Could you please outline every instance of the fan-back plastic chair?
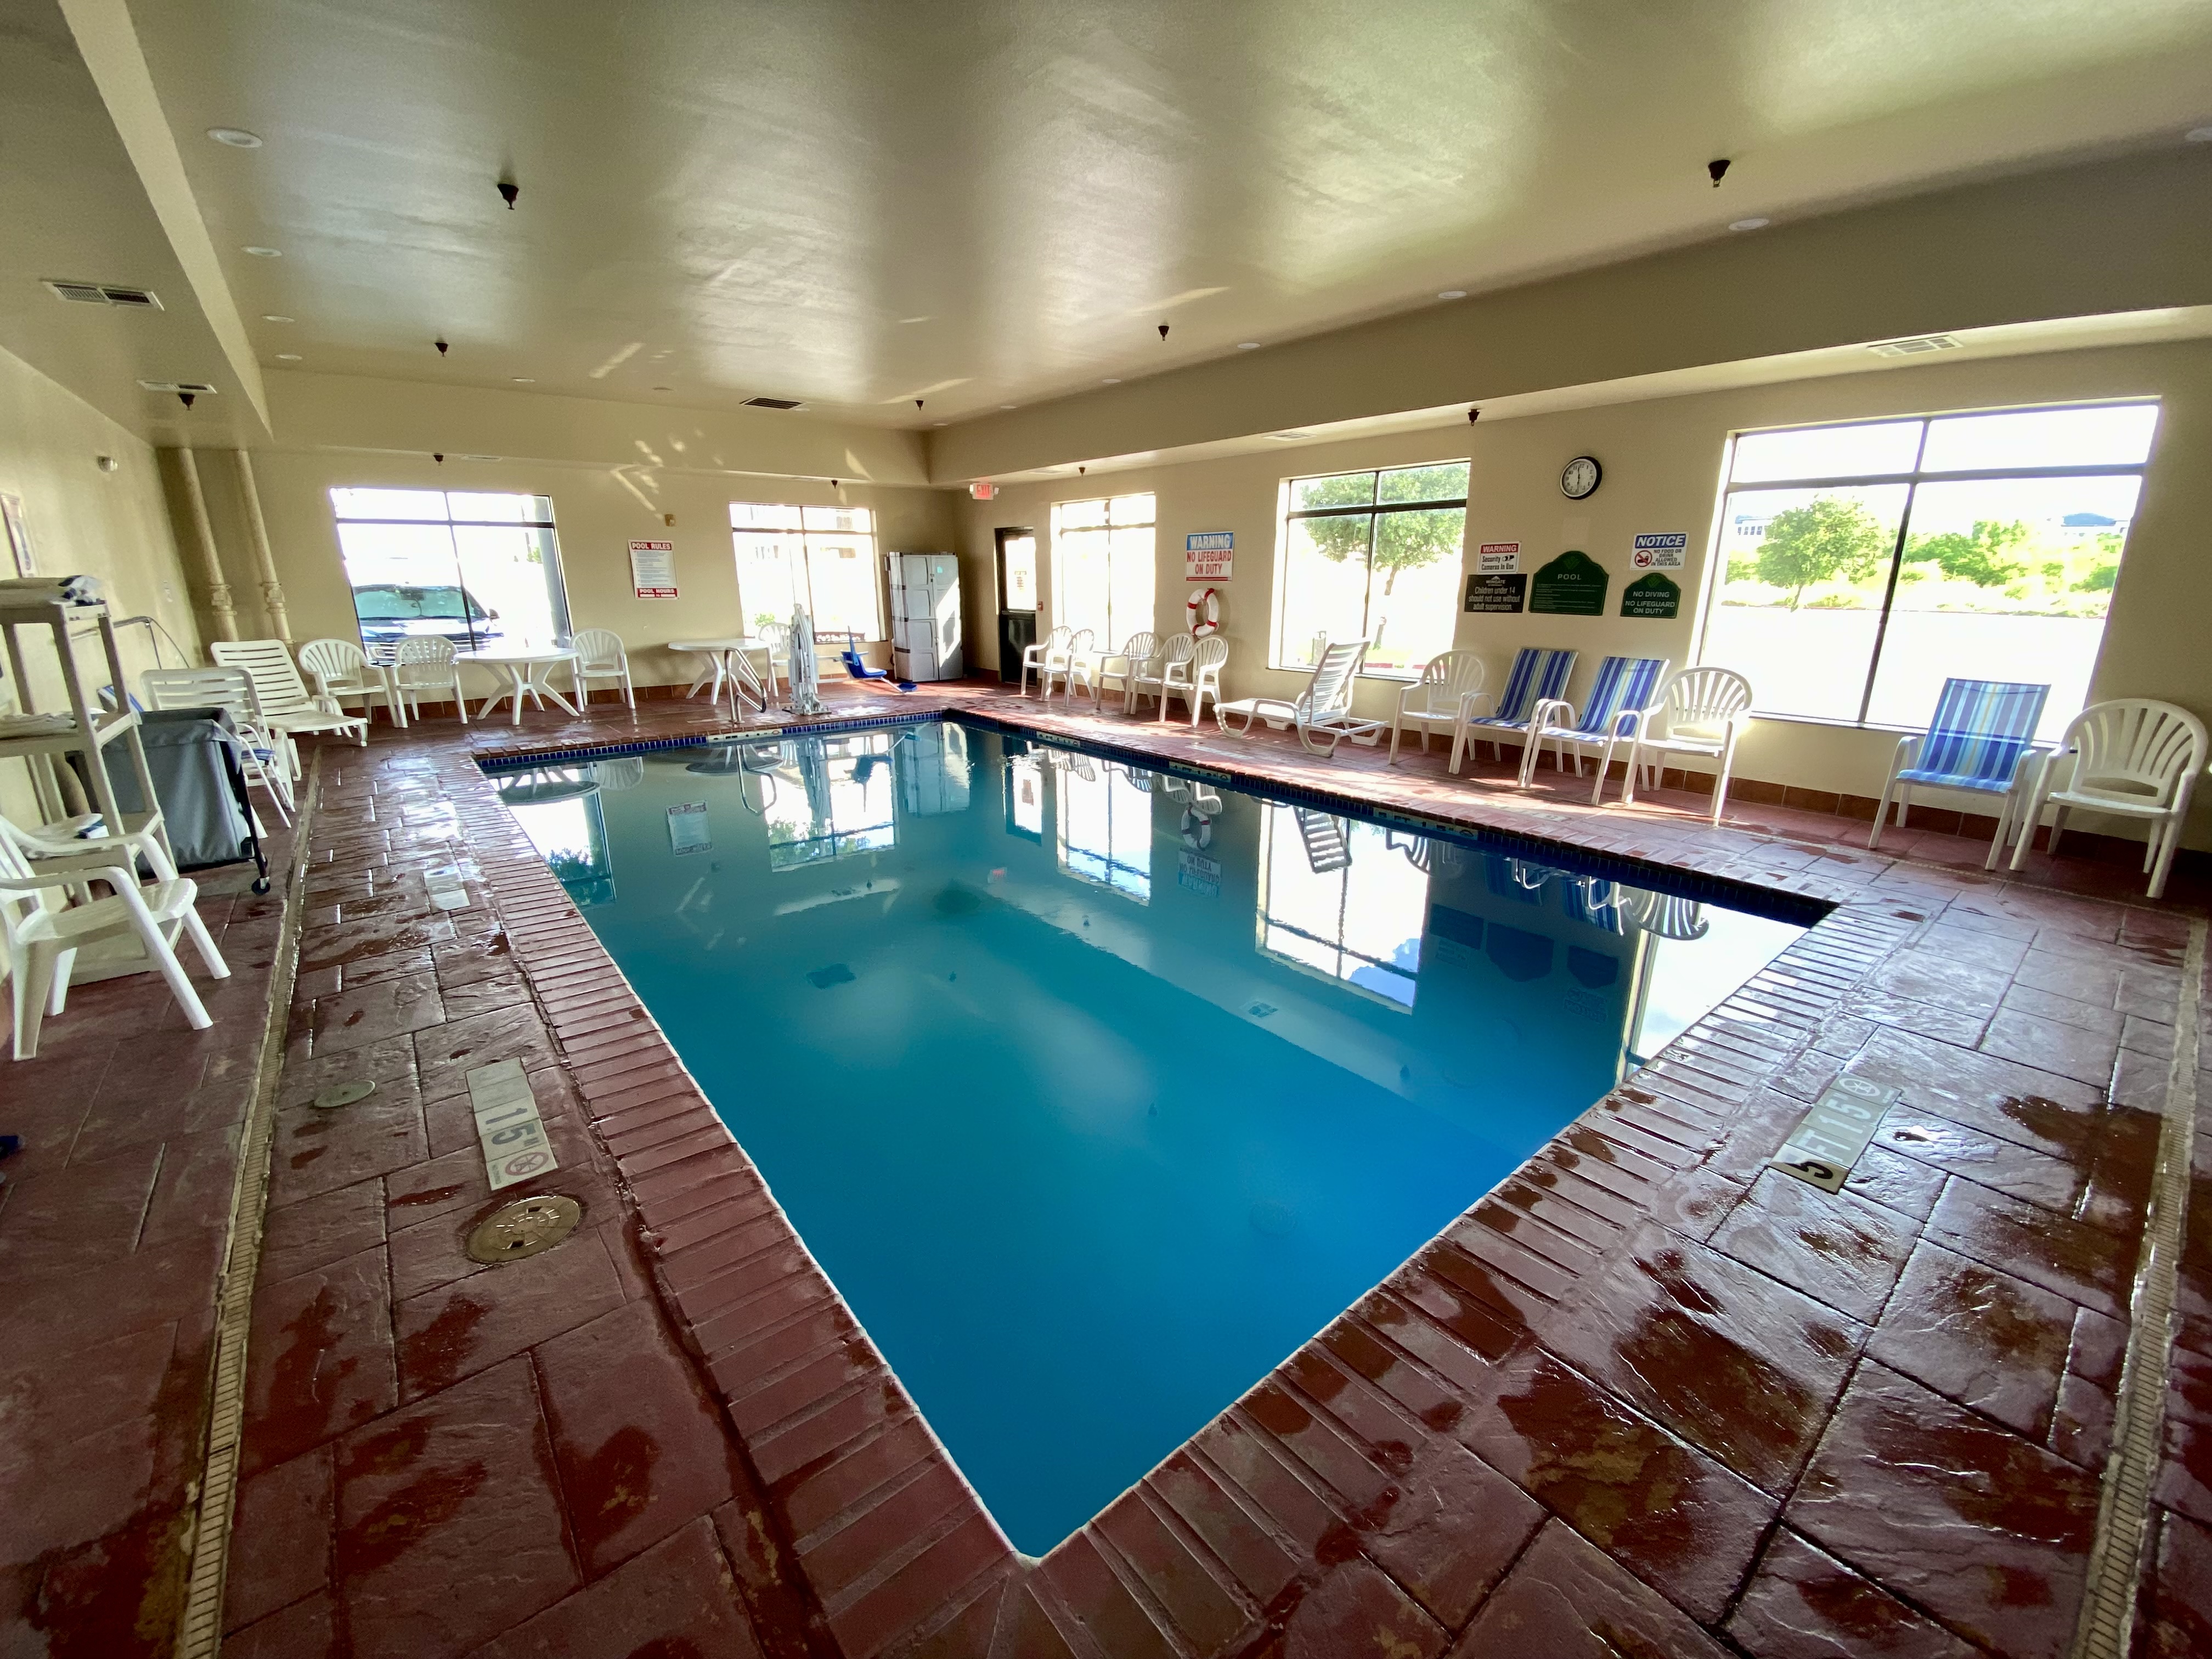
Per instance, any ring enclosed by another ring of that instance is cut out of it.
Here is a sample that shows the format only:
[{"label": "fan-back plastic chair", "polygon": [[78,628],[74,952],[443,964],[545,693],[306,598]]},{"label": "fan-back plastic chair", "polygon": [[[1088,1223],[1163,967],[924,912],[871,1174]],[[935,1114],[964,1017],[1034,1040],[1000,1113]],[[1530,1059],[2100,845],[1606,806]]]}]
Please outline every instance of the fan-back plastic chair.
[{"label": "fan-back plastic chair", "polygon": [[1293,700],[1261,696],[1215,703],[1217,726],[1229,732],[1228,717],[1241,716],[1243,723],[1235,734],[1247,734],[1255,718],[1294,726],[1303,745],[1310,751],[1332,756],[1343,739],[1368,744],[1376,741],[1389,722],[1356,717],[1350,714],[1352,696],[1368,643],[1363,639],[1326,645],[1304,690]]},{"label": "fan-back plastic chair", "polygon": [[1495,756],[1502,751],[1498,738],[1506,732],[1524,733],[1536,704],[1563,696],[1578,654],[1572,649],[1522,647],[1516,653],[1504,684],[1489,714],[1477,715],[1474,711],[1477,704],[1492,701],[1490,693],[1479,690],[1462,697],[1460,715],[1454,726],[1454,741],[1449,770],[1459,773],[1464,751],[1474,742],[1489,743]]},{"label": "fan-back plastic chair", "polygon": [[1425,665],[1419,680],[1401,690],[1391,726],[1389,763],[1395,764],[1403,728],[1418,726],[1425,753],[1428,749],[1431,726],[1440,722],[1449,732],[1458,720],[1462,699],[1480,692],[1486,673],[1481,656],[1474,651],[1456,650],[1439,653]]},{"label": "fan-back plastic chair", "polygon": [[359,700],[364,717],[369,714],[374,698],[382,700],[395,726],[404,724],[386,669],[371,662],[361,647],[351,640],[327,636],[308,641],[299,648],[299,664],[314,679],[317,702],[342,712],[344,702]]},{"label": "fan-back plastic chair", "polygon": [[319,700],[309,693],[288,647],[281,640],[266,640],[215,642],[209,647],[210,655],[216,665],[243,669],[251,678],[264,724],[282,737],[291,755],[294,775],[297,775],[295,739],[300,734],[338,733],[365,747],[368,741],[368,719],[345,714],[334,702]]},{"label": "fan-back plastic chair", "polygon": [[625,704],[634,710],[636,705],[625,644],[617,634],[605,629],[587,629],[576,631],[571,637],[571,647],[577,653],[574,664],[580,695],[580,709],[589,696],[589,681],[594,678],[619,680]]},{"label": "fan-back plastic chair", "polygon": [[1218,707],[1221,674],[1229,653],[1229,641],[1217,635],[1198,639],[1190,655],[1181,661],[1164,664],[1158,684],[1160,720],[1166,720],[1170,700],[1182,697],[1190,709],[1190,724],[1194,730],[1208,695]]},{"label": "fan-back plastic chair", "polygon": [[777,678],[780,665],[784,684],[787,688],[790,678],[790,629],[787,623],[770,622],[758,626],[755,635],[765,646],[768,668],[766,690],[771,700],[778,695]]},{"label": "fan-back plastic chair", "polygon": [[1097,694],[1102,697],[1109,682],[1119,684],[1123,713],[1129,712],[1131,695],[1135,677],[1149,669],[1159,649],[1159,637],[1153,632],[1139,632],[1131,635],[1119,651],[1103,654],[1097,660]]},{"label": "fan-back plastic chair", "polygon": [[[1710,823],[1720,823],[1738,738],[1749,719],[1753,694],[1748,679],[1734,671],[1711,665],[1679,670],[1662,683],[1656,699],[1634,722],[1621,800],[1623,805],[1633,805],[1639,765],[1650,767],[1651,787],[1656,788],[1666,755],[1704,756],[1717,762]],[[1609,741],[1600,763],[1593,804],[1600,799],[1614,749]]]},{"label": "fan-back plastic chair", "polygon": [[[64,1013],[71,971],[79,949],[107,938],[135,933],[194,1029],[205,1029],[214,1023],[173,952],[179,932],[187,933],[211,977],[228,978],[230,971],[195,909],[198,886],[159,857],[155,883],[141,887],[131,852],[118,845],[106,867],[73,858],[67,867],[36,867],[30,855],[42,848],[4,818],[0,818],[0,928],[12,967],[14,1056],[20,1060],[36,1057],[43,1018]],[[42,908],[38,895],[47,890],[81,888],[88,879],[101,880],[112,894],[59,909]]]},{"label": "fan-back plastic chair", "polygon": [[[1584,755],[1602,753],[1608,761],[1615,743],[1641,725],[1644,714],[1653,702],[1668,666],[1667,659],[1609,656],[1603,659],[1578,718],[1574,705],[1564,697],[1540,700],[1532,710],[1519,775],[1521,787],[1532,784],[1537,761],[1547,742],[1553,745],[1556,766],[1564,772],[1567,754],[1571,750],[1578,779]],[[1601,764],[1594,805],[1602,787],[1606,768]]]},{"label": "fan-back plastic chair", "polygon": [[1141,702],[1149,696],[1160,701],[1164,719],[1165,700],[1164,689],[1172,676],[1179,676],[1194,657],[1198,642],[1195,635],[1187,631],[1165,636],[1158,641],[1156,655],[1132,682],[1130,704],[1132,710],[1139,713]]},{"label": "fan-back plastic chair", "polygon": [[1894,798],[1900,829],[1905,825],[1913,787],[1938,787],[2002,797],[1996,830],[1984,867],[1995,868],[2008,833],[2020,820],[2027,786],[2039,769],[2026,764],[2039,749],[2033,738],[2051,687],[2045,684],[1950,678],[1944,683],[1928,733],[1903,738],[1897,747],[1868,845],[1877,848]]},{"label": "fan-back plastic chair", "polygon": [[[2091,705],[2069,724],[2057,752],[2039,759],[2010,867],[2021,869],[2045,806],[2054,809],[2048,851],[2057,854],[2068,811],[2076,808],[2141,820],[2147,825],[2144,872],[2150,876],[2148,897],[2161,897],[2197,781],[2204,766],[2208,738],[2205,725],[2192,714],[2172,704],[2149,699],[2119,699]],[[2053,786],[2064,773],[2063,787]]]},{"label": "fan-back plastic chair", "polygon": [[295,803],[292,781],[296,775],[296,754],[279,733],[264,726],[253,682],[243,670],[233,667],[152,669],[140,677],[145,702],[155,710],[216,707],[228,713],[239,745],[235,751],[246,784],[264,789],[280,820],[289,826]]},{"label": "fan-back plastic chair", "polygon": [[1017,695],[1026,696],[1029,679],[1032,672],[1044,673],[1047,665],[1057,659],[1063,661],[1074,635],[1074,629],[1066,626],[1057,626],[1049,630],[1044,640],[1034,642],[1024,649]]},{"label": "fan-back plastic chair", "polygon": [[395,690],[406,707],[410,720],[419,719],[422,694],[432,691],[446,692],[452,697],[462,725],[469,721],[466,702],[459,684],[457,648],[452,641],[441,637],[418,637],[402,641],[396,649],[392,672]]},{"label": "fan-back plastic chair", "polygon": [[1090,654],[1095,637],[1094,629],[1082,629],[1073,631],[1063,650],[1048,655],[1042,665],[1041,696],[1049,699],[1056,678],[1071,702],[1079,685],[1089,685],[1096,702],[1096,686],[1091,684],[1091,666]]}]

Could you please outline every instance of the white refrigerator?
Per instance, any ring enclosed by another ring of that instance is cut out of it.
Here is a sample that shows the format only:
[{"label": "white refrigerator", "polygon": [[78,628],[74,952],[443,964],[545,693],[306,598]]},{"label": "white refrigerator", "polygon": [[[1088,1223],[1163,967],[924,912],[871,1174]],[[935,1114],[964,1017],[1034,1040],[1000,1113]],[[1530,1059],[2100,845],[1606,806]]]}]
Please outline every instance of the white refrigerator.
[{"label": "white refrigerator", "polygon": [[949,553],[891,553],[888,555],[894,672],[898,678],[917,682],[960,678],[964,672],[957,557]]}]

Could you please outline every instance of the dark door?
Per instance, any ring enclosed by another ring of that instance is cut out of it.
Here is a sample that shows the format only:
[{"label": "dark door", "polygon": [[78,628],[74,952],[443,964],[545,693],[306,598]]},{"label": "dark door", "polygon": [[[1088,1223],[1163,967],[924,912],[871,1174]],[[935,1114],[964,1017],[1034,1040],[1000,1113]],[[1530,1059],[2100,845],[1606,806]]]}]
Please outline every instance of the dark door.
[{"label": "dark door", "polygon": [[1037,598],[1036,539],[1034,528],[1004,526],[995,529],[998,600],[998,638],[1000,673],[1003,684],[1018,680],[1023,653],[1036,640]]}]

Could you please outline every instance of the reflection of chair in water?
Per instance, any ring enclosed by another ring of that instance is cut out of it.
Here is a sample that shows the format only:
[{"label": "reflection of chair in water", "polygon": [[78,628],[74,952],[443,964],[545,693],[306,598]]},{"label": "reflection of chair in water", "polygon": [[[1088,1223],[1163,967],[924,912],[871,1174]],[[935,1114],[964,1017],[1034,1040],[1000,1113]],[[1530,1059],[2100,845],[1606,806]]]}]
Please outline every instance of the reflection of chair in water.
[{"label": "reflection of chair in water", "polygon": [[1353,862],[1348,839],[1348,825],[1346,820],[1311,808],[1292,808],[1305,847],[1311,871],[1317,875],[1347,868]]},{"label": "reflection of chair in water", "polygon": [[611,793],[624,791],[638,787],[644,780],[644,765],[641,757],[625,757],[597,763],[596,770],[603,790]]},{"label": "reflection of chair in water", "polygon": [[600,785],[591,766],[574,768],[546,768],[506,775],[495,786],[501,800],[507,805],[541,805],[588,797],[599,793]]},{"label": "reflection of chair in water", "polygon": [[1624,885],[1620,890],[1621,912],[1643,930],[1662,939],[1686,941],[1701,939],[1711,929],[1702,902]]},{"label": "reflection of chair in water", "polygon": [[1385,848],[1401,851],[1413,867],[1426,874],[1432,869],[1432,842],[1426,837],[1407,835],[1401,838],[1401,832],[1394,829],[1385,828]]}]

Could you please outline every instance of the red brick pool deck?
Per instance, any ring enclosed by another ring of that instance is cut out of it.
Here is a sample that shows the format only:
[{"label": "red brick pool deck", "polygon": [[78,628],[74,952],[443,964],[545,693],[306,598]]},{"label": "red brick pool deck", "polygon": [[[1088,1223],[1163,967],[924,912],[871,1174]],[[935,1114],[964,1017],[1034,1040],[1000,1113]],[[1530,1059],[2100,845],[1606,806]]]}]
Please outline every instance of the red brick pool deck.
[{"label": "red brick pool deck", "polygon": [[[1574,789],[1513,790],[1498,768],[1448,780],[1438,753],[1404,763],[1064,711],[969,685],[906,701],[841,696],[836,717],[961,702],[996,719],[1834,902],[1826,920],[1042,1562],[1013,1553],[474,763],[479,751],[591,746],[731,727],[695,702],[464,731],[450,720],[323,752],[248,1364],[246,1437],[223,1625],[225,1656],[466,1656],[1285,1659],[1301,1656],[2065,1654],[2087,1578],[2178,1018],[2203,1022],[2206,999],[2180,972],[2200,889],[2148,906],[2131,867],[2033,856],[2020,879],[1984,877],[1981,842],[1921,825],[1868,854],[1863,823],[1799,805],[1741,802],[1711,830],[1688,793],[1593,811]],[[0,1655],[168,1652],[161,1595],[195,1413],[124,1403],[55,1455],[53,1415],[75,1422],[46,1364],[41,1391],[11,1389],[0,1480],[16,1535],[23,1493],[106,1484],[111,1443],[147,1442],[171,1467],[103,1531],[65,1515],[33,1552],[9,1536]],[[2212,1138],[2199,1138],[2160,1463],[2133,1649],[2154,1656],[2212,1651]],[[505,1058],[524,1064],[561,1161],[556,1175],[511,1191],[568,1194],[586,1218],[570,1240],[530,1260],[480,1268],[460,1241],[492,1209],[464,1073]],[[1805,1103],[1845,1067],[1904,1091],[1841,1195],[1761,1170]],[[71,1158],[0,1188],[0,1263],[17,1262],[8,1360],[78,1317],[39,1272],[38,1183],[80,1179]],[[153,1294],[97,1262],[62,1280],[77,1303]],[[453,863],[467,881],[466,908],[434,908],[421,874]],[[336,1113],[306,1105],[329,1083],[363,1076],[377,1093]],[[178,1255],[168,1303],[185,1305],[207,1257]],[[110,1368],[81,1342],[70,1364],[90,1384]],[[50,1039],[69,1060],[76,1004]]]}]

